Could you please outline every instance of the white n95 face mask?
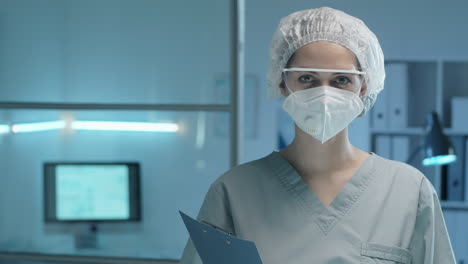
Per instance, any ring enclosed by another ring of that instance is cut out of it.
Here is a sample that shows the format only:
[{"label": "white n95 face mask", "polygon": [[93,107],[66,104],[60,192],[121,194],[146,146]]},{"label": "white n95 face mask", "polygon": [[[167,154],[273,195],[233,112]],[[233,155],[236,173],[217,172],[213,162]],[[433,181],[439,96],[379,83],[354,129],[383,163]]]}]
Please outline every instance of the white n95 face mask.
[{"label": "white n95 face mask", "polygon": [[283,104],[283,108],[292,118],[300,129],[317,139],[323,144],[348,126],[363,110],[364,105],[357,93],[341,89],[328,86],[319,86],[321,87],[311,88],[294,92],[290,92]]}]

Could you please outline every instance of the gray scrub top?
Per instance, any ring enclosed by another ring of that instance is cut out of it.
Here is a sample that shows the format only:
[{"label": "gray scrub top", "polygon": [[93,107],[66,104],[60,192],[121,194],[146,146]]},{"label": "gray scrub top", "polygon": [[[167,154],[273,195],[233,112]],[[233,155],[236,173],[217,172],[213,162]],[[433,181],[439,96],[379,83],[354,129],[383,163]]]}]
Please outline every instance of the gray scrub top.
[{"label": "gray scrub top", "polygon": [[[232,233],[237,237],[254,241],[264,264],[320,264],[377,263],[456,264],[455,259],[436,191],[427,178],[418,170],[404,163],[386,159],[373,153],[367,158],[341,190],[329,206],[325,206],[318,198],[288,161],[283,158],[279,152],[274,152],[266,157],[235,167],[214,181],[207,193],[198,215],[197,219],[206,221]],[[180,264],[202,264],[191,240],[188,239]]]}]

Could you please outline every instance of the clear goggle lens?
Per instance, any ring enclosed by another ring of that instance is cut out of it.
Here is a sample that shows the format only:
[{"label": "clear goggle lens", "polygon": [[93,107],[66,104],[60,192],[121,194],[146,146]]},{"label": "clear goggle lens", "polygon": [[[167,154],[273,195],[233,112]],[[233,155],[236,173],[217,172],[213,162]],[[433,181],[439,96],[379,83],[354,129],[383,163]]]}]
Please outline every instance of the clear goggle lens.
[{"label": "clear goggle lens", "polygon": [[286,86],[291,92],[307,89],[323,86],[330,86],[335,88],[347,90],[353,92],[358,92],[361,87],[363,79],[362,76],[366,73],[361,71],[351,70],[323,69],[303,68],[287,68],[283,70],[283,77]]}]

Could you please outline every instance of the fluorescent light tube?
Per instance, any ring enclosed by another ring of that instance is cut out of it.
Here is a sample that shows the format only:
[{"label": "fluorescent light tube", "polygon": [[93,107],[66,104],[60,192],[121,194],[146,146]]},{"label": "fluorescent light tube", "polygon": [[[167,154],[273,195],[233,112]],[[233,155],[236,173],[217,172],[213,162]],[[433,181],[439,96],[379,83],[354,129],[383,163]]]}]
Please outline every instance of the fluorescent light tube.
[{"label": "fluorescent light tube", "polygon": [[0,125],[0,134],[6,134],[10,132],[10,128],[9,125]]},{"label": "fluorescent light tube", "polygon": [[41,131],[56,130],[65,128],[67,122],[63,121],[51,121],[49,122],[42,122],[30,123],[16,124],[12,125],[11,129],[13,133],[17,133],[36,132]]},{"label": "fluorescent light tube", "polygon": [[73,121],[71,125],[72,128],[78,130],[100,130],[123,131],[130,131],[153,132],[177,132],[179,128],[177,124],[173,123],[158,123],[136,122],[123,122],[101,121]]}]

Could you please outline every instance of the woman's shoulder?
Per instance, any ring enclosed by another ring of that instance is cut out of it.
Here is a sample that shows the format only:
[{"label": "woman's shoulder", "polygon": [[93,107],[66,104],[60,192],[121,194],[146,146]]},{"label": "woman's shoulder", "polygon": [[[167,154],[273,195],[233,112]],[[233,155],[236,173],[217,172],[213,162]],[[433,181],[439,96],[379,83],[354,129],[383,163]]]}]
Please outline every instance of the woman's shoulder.
[{"label": "woman's shoulder", "polygon": [[378,155],[374,153],[375,157],[374,159],[375,165],[374,163],[375,170],[381,174],[386,175],[393,180],[397,180],[406,184],[411,184],[419,187],[422,181],[426,179],[426,176],[417,168],[409,164],[405,163],[401,161],[389,159]]},{"label": "woman's shoulder", "polygon": [[417,191],[419,194],[419,203],[418,208],[419,211],[427,207],[434,207],[436,202],[438,203],[439,198],[436,190],[434,186],[430,180],[426,176],[426,175],[417,168],[413,166],[403,162],[388,159],[378,156],[379,161],[388,165],[386,169],[392,173],[394,181],[400,182],[399,187],[406,190],[411,191]]},{"label": "woman's shoulder", "polygon": [[230,169],[217,178],[213,183],[215,185],[223,184],[224,185],[229,184],[233,184],[237,182],[244,182],[246,181],[252,183],[262,178],[271,176],[271,175],[274,170],[275,163],[275,159],[278,154],[279,153],[275,151],[267,155],[258,159],[247,162],[236,166]]}]

